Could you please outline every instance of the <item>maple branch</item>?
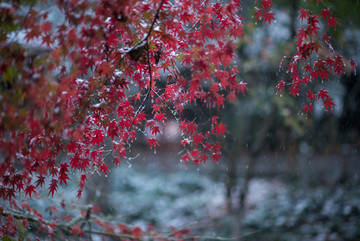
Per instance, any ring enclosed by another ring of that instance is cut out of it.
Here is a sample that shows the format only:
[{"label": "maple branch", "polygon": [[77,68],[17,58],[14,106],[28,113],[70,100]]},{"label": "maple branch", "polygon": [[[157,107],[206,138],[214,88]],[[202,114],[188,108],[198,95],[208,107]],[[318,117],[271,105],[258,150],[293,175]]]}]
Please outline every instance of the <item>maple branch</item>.
[{"label": "maple branch", "polygon": [[92,241],[92,227],[90,219],[92,206],[90,205],[89,205],[86,211],[86,214],[84,219],[80,227],[82,230],[84,227],[86,222],[88,224],[90,237],[90,241]]},{"label": "maple branch", "polygon": [[154,25],[156,21],[156,20],[159,16],[160,11],[163,4],[164,0],[161,0],[161,1],[157,10],[155,14],[154,18],[147,34],[145,38],[144,37],[144,41],[147,40],[151,33],[154,27]]},{"label": "maple branch", "polygon": [[151,23],[151,25],[145,37],[143,38],[137,43],[132,47],[126,51],[122,52],[124,54],[121,60],[123,60],[126,55],[132,52],[134,52],[144,47],[144,43],[147,42],[148,39],[154,27],[156,20],[159,16],[160,11],[163,4],[164,0],[162,0],[159,5],[159,6]]},{"label": "maple branch", "polygon": [[136,111],[131,123],[129,131],[131,130],[136,117],[137,117],[137,116],[142,108],[144,106],[147,99],[150,94],[150,90],[148,90],[148,91],[142,102]]}]

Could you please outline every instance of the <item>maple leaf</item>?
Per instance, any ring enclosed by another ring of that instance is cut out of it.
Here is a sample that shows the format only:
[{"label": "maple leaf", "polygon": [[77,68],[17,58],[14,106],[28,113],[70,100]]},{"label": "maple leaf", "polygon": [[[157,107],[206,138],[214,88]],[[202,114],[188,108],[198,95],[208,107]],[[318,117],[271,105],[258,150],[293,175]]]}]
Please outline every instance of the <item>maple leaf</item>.
[{"label": "maple leaf", "polygon": [[25,35],[26,43],[27,43],[35,38],[38,38],[41,34],[41,32],[39,28],[31,28],[30,31],[28,31]]},{"label": "maple leaf", "polygon": [[305,103],[304,107],[304,111],[306,115],[306,118],[310,112],[311,115],[312,113],[312,108],[313,108],[311,103]]},{"label": "maple leaf", "polygon": [[46,45],[47,47],[51,47],[49,46],[54,42],[50,35],[45,35],[40,38],[42,38],[42,42],[41,45]]},{"label": "maple leaf", "polygon": [[197,149],[195,149],[190,152],[191,157],[193,157],[193,158],[197,156],[199,154],[199,150]]},{"label": "maple leaf", "polygon": [[326,94],[330,93],[324,89],[321,89],[318,94],[318,99],[320,99],[321,98],[324,102],[325,99],[329,99],[329,96]]},{"label": "maple leaf", "polygon": [[68,167],[69,167],[68,163],[62,163],[60,166],[59,177],[58,177],[60,182],[60,186],[63,182],[67,187],[67,181],[65,180],[70,179],[68,176]]},{"label": "maple leaf", "polygon": [[214,164],[215,162],[218,163],[218,162],[221,157],[222,156],[218,153],[213,153],[211,157],[211,158],[213,161]]},{"label": "maple leaf", "polygon": [[295,98],[295,96],[299,96],[299,92],[300,90],[298,85],[292,85],[290,88],[290,94],[292,94]]},{"label": "maple leaf", "polygon": [[71,142],[67,144],[66,149],[69,153],[71,152],[75,154],[78,148],[78,143],[74,142],[76,141],[71,141]]},{"label": "maple leaf", "polygon": [[315,99],[316,101],[316,96],[314,92],[311,90],[310,89],[307,93],[307,97],[310,101],[312,103]]},{"label": "maple leaf", "polygon": [[205,163],[206,161],[207,159],[208,161],[208,156],[204,153],[202,153],[199,158],[200,163]]},{"label": "maple leaf", "polygon": [[103,138],[102,131],[98,129],[96,129],[93,133],[93,138],[92,136],[91,143],[94,145],[98,145],[100,147],[101,142],[102,143],[104,144]]},{"label": "maple leaf", "polygon": [[192,134],[197,133],[197,125],[193,122],[188,122],[187,125],[185,132],[187,134],[194,135]]},{"label": "maple leaf", "polygon": [[160,128],[160,127],[156,125],[152,125],[151,127],[150,125],[150,131],[153,136],[155,136],[160,133],[161,133]]},{"label": "maple leaf", "polygon": [[141,100],[141,96],[142,96],[140,92],[136,93],[138,94],[134,94],[133,98],[135,103],[139,100],[140,101]]},{"label": "maple leaf", "polygon": [[339,77],[341,73],[345,73],[344,71],[345,65],[343,59],[343,57],[339,55],[337,55],[336,57],[335,55],[334,68],[334,73],[338,73]]},{"label": "maple leaf", "polygon": [[108,124],[108,130],[107,135],[111,137],[112,141],[116,135],[117,137],[119,132],[119,127],[118,127],[116,122],[117,121],[113,120]]},{"label": "maple leaf", "polygon": [[227,97],[230,103],[231,102],[236,103],[236,99],[237,99],[235,92],[236,91],[231,91],[228,95]]},{"label": "maple leaf", "polygon": [[219,117],[217,116],[213,116],[211,119],[211,124],[212,126],[218,123],[218,121]]},{"label": "maple leaf", "polygon": [[332,106],[337,106],[333,103],[333,99],[331,98],[327,98],[324,100],[323,98],[323,103],[326,111],[328,109],[331,111],[333,111]]},{"label": "maple leaf", "polygon": [[200,133],[195,134],[192,138],[193,142],[195,143],[196,147],[198,147],[198,145],[203,143],[203,138],[204,138],[202,134]]},{"label": "maple leaf", "polygon": [[106,176],[108,174],[106,173],[111,171],[107,168],[108,166],[108,165],[104,163],[101,164],[101,166],[100,164],[98,168],[101,174],[102,172],[105,173]]},{"label": "maple leaf", "polygon": [[329,18],[329,17],[331,13],[329,8],[325,8],[327,9],[322,9],[321,12],[321,16],[325,19]]},{"label": "maple leaf", "polygon": [[332,27],[333,27],[334,30],[336,30],[335,24],[336,25],[337,25],[340,23],[336,20],[339,20],[335,17],[329,17],[327,20],[327,21],[329,28]]},{"label": "maple leaf", "polygon": [[45,22],[42,26],[42,31],[44,31],[46,33],[50,32],[52,28],[52,24],[49,22]]},{"label": "maple leaf", "polygon": [[163,113],[156,113],[154,117],[154,118],[156,121],[164,123],[164,122],[166,119],[165,114]]},{"label": "maple leaf", "polygon": [[248,84],[246,83],[241,81],[241,82],[237,84],[236,89],[237,93],[241,92],[243,95],[244,97],[245,95],[245,90],[246,90],[248,89],[246,85]]},{"label": "maple leaf", "polygon": [[299,10],[300,14],[299,18],[301,21],[306,20],[306,19],[309,15],[309,10],[307,9],[301,8],[300,12]]},{"label": "maple leaf", "polygon": [[225,99],[223,94],[216,94],[215,97],[215,104],[218,108],[218,110],[221,106],[224,107],[224,103]]},{"label": "maple leaf", "polygon": [[254,16],[256,17],[256,21],[257,21],[262,18],[263,13],[262,9],[260,9],[256,7],[255,8]]},{"label": "maple leaf", "polygon": [[26,196],[27,194],[30,198],[31,200],[31,196],[34,192],[36,195],[35,186],[31,185],[30,185],[26,187],[24,191]]},{"label": "maple leaf", "polygon": [[149,138],[147,142],[150,146],[151,150],[152,148],[156,149],[156,146],[160,146],[159,145],[156,138]]},{"label": "maple leaf", "polygon": [[40,186],[41,188],[45,183],[45,177],[41,175],[36,177],[38,178],[36,182],[36,187]]},{"label": "maple leaf", "polygon": [[312,66],[310,64],[306,64],[304,67],[304,69],[306,73],[310,73],[312,70]]},{"label": "maple leaf", "polygon": [[270,10],[270,8],[273,4],[272,5],[272,0],[261,0],[261,5],[264,9],[265,10]]},{"label": "maple leaf", "polygon": [[228,132],[226,128],[227,125],[224,124],[220,122],[220,123],[216,125],[213,129],[213,133],[216,133],[217,137],[220,133],[224,136],[225,136],[225,132]]},{"label": "maple leaf", "polygon": [[49,193],[48,195],[52,194],[51,195],[53,198],[54,193],[57,192],[58,186],[58,180],[54,179],[52,179],[50,185],[49,189]]},{"label": "maple leaf", "polygon": [[271,21],[276,19],[274,17],[275,14],[271,11],[267,11],[269,12],[264,12],[263,15],[264,19],[264,23],[268,22],[269,24],[270,25],[271,25]]},{"label": "maple leaf", "polygon": [[184,147],[192,142],[190,140],[186,138],[187,139],[183,139],[181,142],[181,145]]},{"label": "maple leaf", "polygon": [[181,161],[187,164],[190,159],[191,161],[191,157],[190,154],[185,154],[181,157]]},{"label": "maple leaf", "polygon": [[304,76],[301,80],[301,82],[299,83],[303,84],[308,85],[309,81],[311,84],[311,81],[309,77],[310,76]]},{"label": "maple leaf", "polygon": [[143,112],[138,113],[137,115],[134,119],[134,125],[137,126],[135,125],[140,124],[145,121],[146,121],[146,114]]},{"label": "maple leaf", "polygon": [[277,93],[276,94],[280,93],[280,95],[285,87],[285,83],[282,79],[280,82],[279,80],[279,84],[275,87],[277,88]]},{"label": "maple leaf", "polygon": [[82,174],[80,178],[80,182],[79,186],[81,190],[85,185],[86,180],[87,182],[87,175],[86,174]]},{"label": "maple leaf", "polygon": [[81,161],[79,155],[75,155],[71,158],[70,159],[70,164],[71,168],[75,170],[81,167],[80,166]]}]

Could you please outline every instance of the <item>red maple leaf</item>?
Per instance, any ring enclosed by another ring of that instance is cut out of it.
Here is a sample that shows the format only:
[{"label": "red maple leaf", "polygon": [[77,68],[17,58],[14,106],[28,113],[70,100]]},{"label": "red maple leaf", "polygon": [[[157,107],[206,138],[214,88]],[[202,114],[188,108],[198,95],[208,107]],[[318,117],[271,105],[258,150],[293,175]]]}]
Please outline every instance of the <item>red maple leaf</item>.
[{"label": "red maple leaf", "polygon": [[324,99],[329,99],[329,96],[326,94],[330,93],[324,89],[321,89],[318,94],[318,99],[320,99],[320,98],[324,101],[326,100]]},{"label": "red maple leaf", "polygon": [[151,150],[153,147],[155,150],[156,146],[160,146],[159,145],[156,138],[149,138],[147,142],[150,146]]},{"label": "red maple leaf", "polygon": [[213,133],[217,135],[217,137],[220,133],[224,136],[225,136],[225,132],[228,132],[226,128],[227,125],[224,124],[220,122],[220,123],[216,125],[213,129]]},{"label": "red maple leaf", "polygon": [[315,99],[316,101],[316,96],[312,90],[309,90],[307,93],[307,97],[310,101],[312,103]]},{"label": "red maple leaf", "polygon": [[75,154],[77,151],[78,147],[78,143],[74,142],[76,141],[71,141],[71,142],[67,144],[66,149],[69,153],[71,152]]},{"label": "red maple leaf", "polygon": [[59,177],[58,177],[60,182],[60,186],[63,182],[67,187],[67,179],[71,179],[68,176],[68,167],[69,167],[68,163],[62,163],[60,166]]},{"label": "red maple leaf", "polygon": [[333,111],[332,106],[337,106],[333,103],[333,99],[331,98],[327,98],[324,100],[323,98],[323,103],[326,111],[328,109],[331,111]]},{"label": "red maple leaf", "polygon": [[97,129],[93,132],[93,136],[91,140],[91,144],[96,145],[98,145],[100,147],[101,142],[102,143],[104,144],[103,138],[102,131],[98,129]]},{"label": "red maple leaf", "polygon": [[215,162],[218,163],[218,162],[221,157],[222,156],[218,153],[213,153],[211,157],[211,158],[213,161],[214,164]]},{"label": "red maple leaf", "polygon": [[299,86],[295,84],[296,85],[292,85],[290,88],[290,94],[292,94],[295,98],[295,96],[299,96],[299,92],[300,90]]},{"label": "red maple leaf", "polygon": [[42,26],[42,31],[44,31],[46,33],[50,32],[52,28],[52,24],[49,22],[45,22]]},{"label": "red maple leaf", "polygon": [[41,188],[45,183],[45,177],[41,175],[36,177],[38,178],[36,182],[36,187],[40,186]]},{"label": "red maple leaf", "polygon": [[300,13],[299,19],[303,21],[303,20],[307,20],[306,19],[309,15],[309,10],[308,9],[300,8],[302,9],[298,12]]},{"label": "red maple leaf", "polygon": [[241,81],[241,82],[236,85],[236,89],[237,93],[241,92],[243,95],[244,96],[245,96],[245,92],[244,91],[248,89],[246,85],[248,84],[246,83]]},{"label": "red maple leaf", "polygon": [[280,93],[280,95],[285,87],[285,82],[282,80],[278,82],[280,83],[276,86],[277,90],[277,94]]},{"label": "red maple leaf", "polygon": [[25,195],[28,195],[31,199],[31,196],[34,192],[36,195],[35,186],[31,185],[30,185],[26,187],[24,191],[25,193]]},{"label": "red maple leaf", "polygon": [[202,145],[203,141],[203,135],[200,133],[196,134],[192,137],[192,138],[195,145],[197,146],[201,143]]},{"label": "red maple leaf", "polygon": [[306,116],[307,117],[309,113],[312,114],[312,108],[313,108],[311,103],[305,103],[304,107],[304,111]]},{"label": "red maple leaf", "polygon": [[265,24],[266,22],[270,23],[268,24],[271,25],[271,21],[276,19],[274,17],[275,14],[271,11],[267,11],[269,12],[264,12],[263,15]]},{"label": "red maple leaf", "polygon": [[329,17],[331,13],[329,8],[325,8],[327,9],[322,9],[321,12],[321,16],[325,19],[329,18]]},{"label": "red maple leaf", "polygon": [[230,91],[230,92],[227,97],[230,103],[231,102],[236,103],[236,99],[237,99],[235,92],[236,91]]},{"label": "red maple leaf", "polygon": [[164,122],[166,119],[166,117],[164,113],[156,113],[154,117],[154,118],[156,121],[164,123]]},{"label": "red maple leaf", "polygon": [[254,16],[256,17],[256,21],[257,21],[262,18],[263,13],[262,9],[260,9],[256,7],[255,8]]},{"label": "red maple leaf", "polygon": [[52,198],[54,194],[56,191],[57,193],[58,185],[58,180],[56,179],[52,179],[50,184],[49,191],[49,196],[51,193]]},{"label": "red maple leaf", "polygon": [[107,135],[111,137],[112,141],[116,135],[117,137],[119,133],[119,126],[118,128],[117,124],[115,120],[113,120],[108,124],[108,128]]},{"label": "red maple leaf", "polygon": [[140,124],[145,121],[146,121],[146,115],[147,117],[146,113],[142,112],[138,113],[137,115],[134,119],[134,125],[137,126],[135,125]]},{"label": "red maple leaf", "polygon": [[141,96],[142,96],[140,92],[136,93],[138,94],[134,94],[133,98],[135,103],[139,100],[140,101],[141,100]]},{"label": "red maple leaf", "polygon": [[327,21],[329,28],[332,27],[334,28],[335,31],[336,29],[335,25],[337,25],[340,23],[336,20],[339,20],[335,17],[329,17],[327,20]]},{"label": "red maple leaf", "polygon": [[188,134],[192,135],[196,133],[197,133],[197,125],[193,122],[189,122],[188,121],[187,126],[185,130],[185,133]]},{"label": "red maple leaf", "polygon": [[263,10],[270,10],[270,8],[273,4],[272,5],[272,0],[262,0],[261,2],[261,6],[265,9]]},{"label": "red maple leaf", "polygon": [[98,168],[101,174],[102,172],[106,174],[104,175],[107,175],[107,172],[111,171],[107,168],[108,166],[108,165],[104,163],[101,164],[101,166],[100,164]]},{"label": "red maple leaf", "polygon": [[200,163],[205,163],[206,161],[207,159],[208,161],[208,156],[204,153],[202,153],[199,158]]}]

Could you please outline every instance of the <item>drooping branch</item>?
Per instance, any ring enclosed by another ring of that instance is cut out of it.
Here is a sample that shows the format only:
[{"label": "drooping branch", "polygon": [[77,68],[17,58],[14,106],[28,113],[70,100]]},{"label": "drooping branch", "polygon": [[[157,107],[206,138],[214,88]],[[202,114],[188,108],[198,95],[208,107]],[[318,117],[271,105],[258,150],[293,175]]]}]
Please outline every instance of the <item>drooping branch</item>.
[{"label": "drooping branch", "polygon": [[[177,233],[181,233],[182,230],[167,232],[169,233],[158,233],[154,236],[153,234],[142,233],[142,236],[123,233],[118,233],[106,231],[96,230],[92,229],[92,224],[96,223],[96,220],[101,220],[92,214],[91,218],[91,212],[89,208],[87,209],[85,217],[81,216],[78,216],[74,218],[67,223],[56,224],[56,223],[35,217],[30,214],[21,212],[13,209],[4,208],[2,214],[3,217],[11,216],[16,219],[21,220],[26,220],[32,223],[39,225],[44,225],[50,227],[55,227],[53,230],[56,236],[61,236],[56,234],[59,231],[64,233],[68,235],[74,235],[72,232],[79,222],[78,228],[79,227],[78,231],[89,234],[95,234],[103,236],[119,238],[119,239],[144,240],[187,240],[214,240],[225,241],[238,240],[245,237],[250,236],[262,231],[263,230],[258,230],[236,237],[207,236],[185,234],[185,233],[179,236]],[[90,229],[83,229],[84,223],[88,223]],[[91,241],[91,235],[90,238]]]}]

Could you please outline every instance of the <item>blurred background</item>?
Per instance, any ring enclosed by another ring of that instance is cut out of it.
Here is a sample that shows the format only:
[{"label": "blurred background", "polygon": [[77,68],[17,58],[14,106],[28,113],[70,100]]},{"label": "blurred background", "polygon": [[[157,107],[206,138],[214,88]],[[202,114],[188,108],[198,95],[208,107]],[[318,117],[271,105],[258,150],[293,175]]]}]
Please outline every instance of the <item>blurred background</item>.
[{"label": "blurred background", "polygon": [[[241,14],[244,18],[246,35],[237,43],[239,79],[248,83],[249,90],[234,103],[229,104],[222,110],[212,112],[221,117],[221,121],[227,125],[228,135],[223,141],[223,158],[218,165],[209,162],[204,165],[187,167],[179,161],[181,148],[179,130],[176,121],[169,118],[164,128],[164,135],[160,137],[160,147],[155,151],[147,147],[145,138],[142,134],[133,145],[128,159],[124,160],[106,176],[95,173],[90,177],[83,202],[97,204],[104,215],[113,220],[146,228],[148,224],[160,229],[171,226],[189,228],[193,234],[217,237],[240,237],[245,240],[360,240],[360,193],[359,186],[360,154],[360,77],[349,69],[345,74],[326,83],[318,83],[315,89],[327,88],[336,105],[334,112],[325,111],[321,105],[316,105],[312,115],[308,117],[302,114],[304,97],[291,97],[288,93],[276,94],[276,86],[279,80],[288,78],[285,71],[278,71],[282,56],[289,56],[295,51],[294,38],[299,23],[297,10],[301,7],[308,8],[309,4],[301,0],[273,0],[276,21],[270,25],[255,22],[252,18],[254,1],[244,1]],[[311,11],[320,12],[320,8],[329,7],[340,23],[334,31],[329,32],[334,49],[348,60],[353,59],[359,66],[360,62],[360,2],[353,0],[328,0],[325,5],[311,1]],[[205,119],[209,117],[209,111],[198,106],[186,108],[186,115]],[[73,177],[74,192],[59,192],[56,199],[75,200],[77,179]],[[184,76],[188,71],[179,67]]]}]

